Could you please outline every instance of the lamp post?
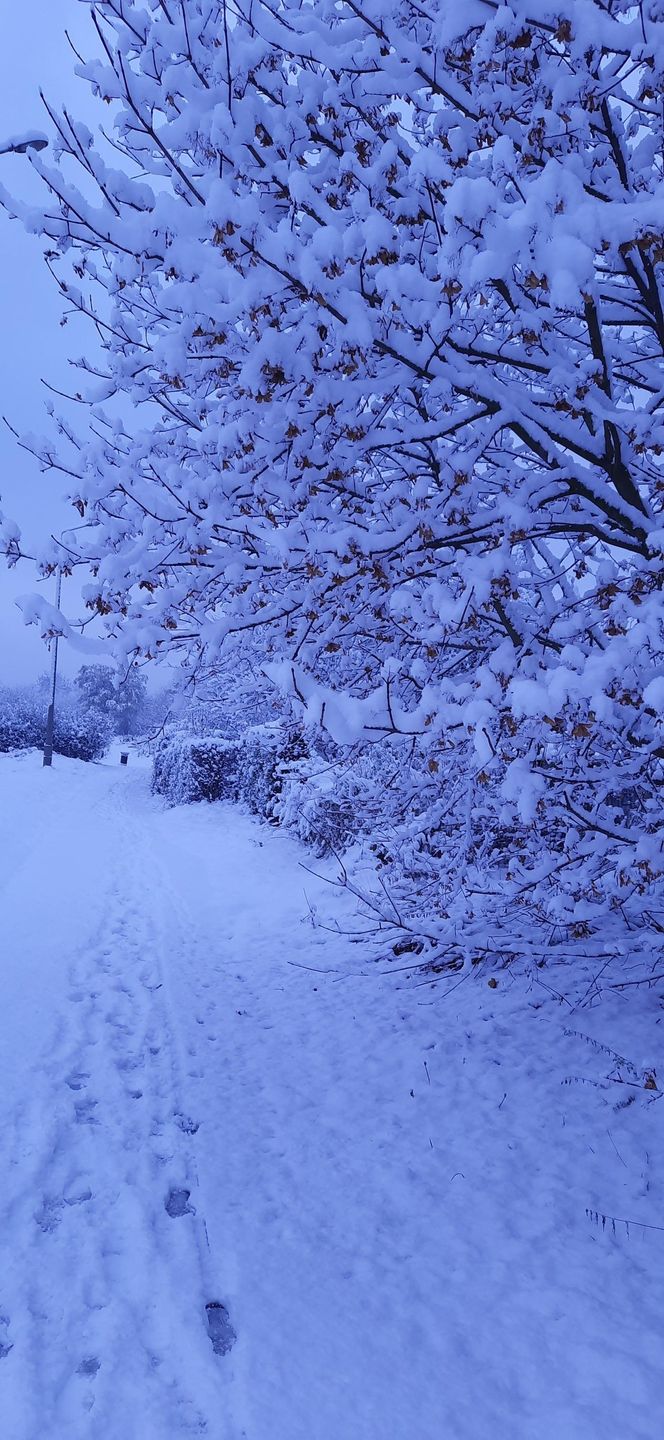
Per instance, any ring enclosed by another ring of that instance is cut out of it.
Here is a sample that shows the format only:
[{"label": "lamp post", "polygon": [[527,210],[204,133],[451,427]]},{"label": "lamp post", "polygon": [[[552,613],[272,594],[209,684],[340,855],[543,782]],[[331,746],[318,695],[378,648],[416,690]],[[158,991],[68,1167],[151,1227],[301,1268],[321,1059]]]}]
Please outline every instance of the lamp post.
[{"label": "lamp post", "polygon": [[38,133],[31,132],[25,135],[7,140],[0,148],[0,155],[15,153],[16,154],[24,154],[31,150],[41,151],[48,146],[48,140],[44,136]]},{"label": "lamp post", "polygon": [[[47,714],[43,756],[43,767],[47,767],[52,765],[54,737],[55,702],[56,694],[59,635],[56,633],[52,639],[53,650],[50,699]],[[62,578],[62,572],[59,567],[57,576],[56,595],[56,609],[60,609]]]},{"label": "lamp post", "polygon": [[[43,766],[51,766],[52,762],[54,733],[55,697],[56,693],[58,650],[58,634],[53,638],[53,652],[50,701],[48,709],[43,756]],[[40,151],[48,147],[48,139],[42,133],[30,131],[21,135],[10,137],[0,145],[0,155],[13,154],[23,155],[31,151]],[[56,609],[60,608],[62,573],[58,568],[56,595]]]}]

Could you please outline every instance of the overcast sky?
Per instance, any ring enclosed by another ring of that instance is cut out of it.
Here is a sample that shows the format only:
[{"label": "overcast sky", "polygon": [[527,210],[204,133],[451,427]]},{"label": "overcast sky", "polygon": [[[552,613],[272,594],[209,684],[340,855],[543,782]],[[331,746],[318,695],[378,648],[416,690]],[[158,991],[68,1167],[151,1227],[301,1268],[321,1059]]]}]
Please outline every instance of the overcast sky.
[{"label": "overcast sky", "polygon": [[[0,312],[3,338],[0,347],[1,411],[17,429],[38,433],[46,428],[42,376],[65,390],[69,381],[67,358],[69,349],[80,354],[85,344],[80,326],[61,328],[60,300],[43,262],[40,241],[25,234],[19,222],[10,222],[0,208]],[[66,27],[87,55],[93,48],[88,10],[76,0],[21,0],[20,4],[3,6],[0,58],[0,144],[11,135],[33,129],[48,131],[49,123],[39,100],[39,87],[57,104],[64,100],[76,115],[94,116],[87,87],[74,75],[75,62],[63,33]],[[0,508],[20,525],[25,541],[37,540],[76,521],[76,514],[63,500],[64,482],[55,474],[41,476],[36,461],[19,449],[3,423],[0,427]],[[8,573],[0,556],[0,682],[21,683],[35,679],[48,665],[46,650],[35,629],[25,627],[15,604],[16,596],[36,589],[35,573],[24,563]],[[37,200],[42,192],[25,157],[0,156],[0,177],[8,189]],[[82,656],[60,647],[65,670],[74,673],[82,662]],[[62,607],[67,612],[67,586],[76,588],[75,580],[66,581]],[[50,593],[55,582],[46,582]]]}]

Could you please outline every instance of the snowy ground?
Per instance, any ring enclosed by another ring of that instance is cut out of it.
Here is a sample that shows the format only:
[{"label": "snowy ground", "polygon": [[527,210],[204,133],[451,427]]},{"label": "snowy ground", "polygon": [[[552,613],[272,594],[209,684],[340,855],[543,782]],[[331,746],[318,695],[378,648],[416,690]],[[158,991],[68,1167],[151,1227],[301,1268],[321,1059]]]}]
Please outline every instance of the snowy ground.
[{"label": "snowy ground", "polygon": [[[309,922],[306,899],[331,923],[348,924],[346,899],[301,869],[303,855],[290,840],[221,805],[166,811],[149,795],[146,769],[59,761],[45,773],[37,756],[0,757],[2,991],[0,1070],[3,1097],[0,1302],[0,1433],[3,1440],[174,1440],[198,1434],[213,1440],[653,1440],[663,1433],[664,1228],[664,1208],[663,1099],[643,1082],[661,1057],[664,987],[610,994],[575,1009],[552,993],[566,987],[564,972],[542,972],[543,985],[504,971],[495,990],[484,975],[430,985],[367,963],[359,947]],[[228,1353],[214,1353],[205,1306],[224,1305],[238,1339]],[[630,1227],[596,1224],[587,1210],[631,1220]]]}]

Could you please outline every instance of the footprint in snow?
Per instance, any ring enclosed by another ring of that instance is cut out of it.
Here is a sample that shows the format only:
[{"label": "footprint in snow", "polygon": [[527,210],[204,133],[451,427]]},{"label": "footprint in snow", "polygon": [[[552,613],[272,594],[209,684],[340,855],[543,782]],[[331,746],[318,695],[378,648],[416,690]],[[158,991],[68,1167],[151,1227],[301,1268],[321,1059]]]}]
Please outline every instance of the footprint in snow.
[{"label": "footprint in snow", "polygon": [[34,1217],[36,1223],[44,1234],[53,1233],[61,1223],[65,1207],[73,1207],[83,1204],[92,1199],[92,1191],[88,1183],[82,1177],[77,1177],[66,1187],[62,1197],[45,1196],[39,1210],[35,1212]]},{"label": "footprint in snow", "polygon": [[220,1301],[210,1301],[206,1306],[207,1329],[215,1354],[224,1355],[231,1350],[237,1338],[236,1333],[232,1325],[227,1308]]},{"label": "footprint in snow", "polygon": [[85,1179],[81,1177],[75,1177],[65,1189],[63,1193],[64,1202],[67,1206],[71,1207],[83,1204],[92,1199],[92,1189]]},{"label": "footprint in snow", "polygon": [[144,1057],[140,1052],[139,1054],[123,1056],[115,1061],[116,1069],[120,1072],[129,1072],[143,1068],[144,1064]]},{"label": "footprint in snow", "polygon": [[9,1354],[13,1347],[12,1343],[8,1339],[9,1316],[0,1313],[0,1360],[6,1358]]},{"label": "footprint in snow", "polygon": [[195,1214],[195,1208],[189,1204],[190,1190],[185,1188],[172,1188],[169,1193],[165,1202],[165,1208],[168,1215],[172,1218],[178,1218],[187,1214]]},{"label": "footprint in snow", "polygon": [[77,1368],[76,1374],[85,1377],[93,1377],[98,1373],[101,1363],[97,1357],[91,1356],[82,1359]]},{"label": "footprint in snow", "polygon": [[75,1091],[79,1091],[84,1088],[87,1081],[90,1077],[88,1072],[78,1071],[72,1071],[66,1078],[66,1083],[71,1090]]},{"label": "footprint in snow", "polygon": [[75,1118],[77,1124],[95,1125],[99,1123],[94,1113],[98,1103],[97,1100],[87,1099],[75,1102]]},{"label": "footprint in snow", "polygon": [[177,1127],[184,1133],[190,1135],[197,1133],[199,1126],[199,1122],[188,1116],[180,1113],[175,1113],[174,1118]]},{"label": "footprint in snow", "polygon": [[49,1234],[55,1232],[62,1220],[63,1200],[50,1197],[45,1197],[40,1208],[34,1215],[35,1222],[44,1234]]}]

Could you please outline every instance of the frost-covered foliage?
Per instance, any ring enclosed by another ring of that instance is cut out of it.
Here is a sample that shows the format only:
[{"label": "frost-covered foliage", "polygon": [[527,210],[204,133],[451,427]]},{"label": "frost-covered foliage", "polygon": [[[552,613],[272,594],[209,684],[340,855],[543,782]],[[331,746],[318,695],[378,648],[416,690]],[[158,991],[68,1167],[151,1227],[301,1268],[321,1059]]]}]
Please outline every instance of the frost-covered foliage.
[{"label": "frost-covered foliage", "polygon": [[163,796],[171,805],[184,804],[205,800],[236,799],[235,778],[235,748],[232,742],[219,737],[188,737],[176,735],[162,740],[158,746],[153,760],[152,792]]},{"label": "frost-covered foliage", "polygon": [[[36,161],[51,192],[44,213],[24,218],[49,239],[66,306],[94,318],[105,338],[105,364],[83,365],[78,390],[93,406],[89,432],[45,444],[41,457],[74,475],[72,499],[84,519],[79,556],[96,574],[87,598],[129,655],[174,648],[195,671],[250,634],[263,652],[265,673],[341,746],[360,745],[359,789],[370,792],[379,738],[383,770],[401,778],[376,796],[416,879],[416,906],[429,902],[453,933],[461,922],[564,935],[634,917],[653,920],[651,890],[661,872],[662,561],[663,143],[664,18],[660,0],[513,0],[511,7],[482,0],[430,9],[409,0],[318,0],[312,5],[96,2],[91,7],[103,51],[79,70],[114,116],[115,153],[68,115],[54,113],[61,163]],[[102,408],[119,394],[136,407],[132,426]]]},{"label": "frost-covered foliage", "polygon": [[186,672],[180,687],[175,686],[171,698],[171,719],[176,728],[185,734],[199,736],[222,735],[228,738],[240,737],[250,728],[277,721],[290,713],[290,707],[275,688],[266,684],[266,678],[262,670],[263,657],[250,640],[245,640],[241,649],[222,656],[210,667],[197,667],[192,672]]},{"label": "frost-covered foliage", "polygon": [[146,718],[147,684],[144,674],[133,665],[125,673],[118,675],[107,665],[83,665],[75,678],[78,711],[84,716],[97,714],[107,726],[110,733],[125,736],[140,734],[144,731]]},{"label": "frost-covered foliage", "polygon": [[239,738],[189,736],[178,734],[165,738],[157,748],[153,766],[152,789],[173,804],[204,800],[212,801],[224,799],[243,803],[255,814],[269,820],[274,820],[277,801],[281,791],[283,767],[301,756],[306,748],[302,735],[296,727],[266,725],[249,729]]},{"label": "frost-covered foliage", "polygon": [[37,747],[43,742],[46,714],[46,703],[40,703],[36,695],[25,689],[11,689],[3,687],[0,691],[0,752],[7,752],[12,750]]},{"label": "frost-covered foliage", "polygon": [[[40,748],[44,745],[48,699],[37,690],[1,688],[0,693],[0,752],[22,749]],[[54,731],[54,749],[56,753],[70,758],[88,761],[99,759],[107,748],[111,733],[104,716],[94,711],[83,714],[66,703],[56,708]]]}]

